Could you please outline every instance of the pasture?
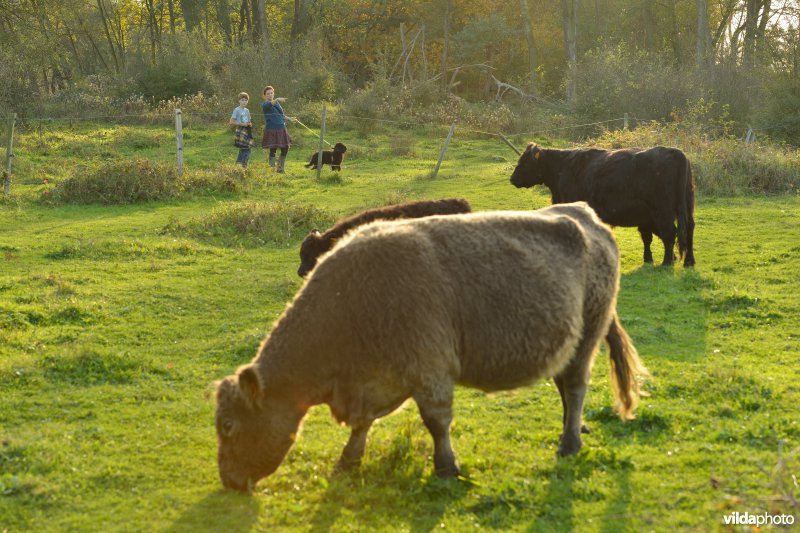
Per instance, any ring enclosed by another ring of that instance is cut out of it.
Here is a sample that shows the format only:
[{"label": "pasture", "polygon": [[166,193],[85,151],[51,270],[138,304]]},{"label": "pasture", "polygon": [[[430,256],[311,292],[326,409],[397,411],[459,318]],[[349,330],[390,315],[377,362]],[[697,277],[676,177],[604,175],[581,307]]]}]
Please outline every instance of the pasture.
[{"label": "pasture", "polygon": [[[555,459],[562,419],[558,392],[551,382],[491,396],[458,388],[454,405],[453,444],[464,478],[442,482],[432,474],[432,442],[413,404],[379,422],[370,432],[364,464],[356,473],[333,475],[332,468],[350,432],[334,423],[325,405],[313,408],[294,447],[276,473],[259,483],[251,497],[223,490],[217,475],[213,383],[253,357],[261,340],[302,282],[296,275],[299,243],[308,231],[365,208],[411,200],[462,196],[477,210],[539,208],[550,203],[546,189],[518,190],[508,183],[517,156],[498,140],[457,135],[436,178],[430,176],[444,136],[439,129],[417,132],[399,129],[343,130],[335,138],[349,146],[341,174],[324,169],[320,178],[303,166],[316,141],[299,131],[283,177],[269,172],[261,151],[254,151],[248,172],[233,171],[229,131],[211,126],[187,127],[186,164],[233,181],[229,190],[195,191],[158,201],[116,205],[62,203],[49,200],[55,183],[119,157],[170,160],[173,140],[168,129],[151,126],[80,126],[21,132],[17,150],[18,183],[0,205],[0,531],[430,530],[484,529],[550,531],[726,530],[724,517],[734,512],[799,516],[800,416],[800,196],[697,196],[694,269],[653,267],[641,263],[642,245],[635,227],[614,229],[623,257],[618,313],[652,376],[634,422],[623,423],[613,413],[605,348],[597,359],[584,416],[591,431],[577,457]],[[653,245],[657,265],[662,247]]]}]

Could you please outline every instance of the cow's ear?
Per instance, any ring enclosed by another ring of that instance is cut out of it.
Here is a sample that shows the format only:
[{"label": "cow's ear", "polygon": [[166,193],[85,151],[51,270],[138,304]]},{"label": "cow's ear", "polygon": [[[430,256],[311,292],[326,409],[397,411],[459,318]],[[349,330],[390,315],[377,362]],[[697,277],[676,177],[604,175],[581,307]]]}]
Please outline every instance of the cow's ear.
[{"label": "cow's ear", "polygon": [[531,143],[531,151],[535,159],[539,159],[541,155],[541,149],[537,144],[533,143]]},{"label": "cow's ear", "polygon": [[321,234],[318,229],[314,228],[310,233],[314,238],[320,238],[321,236]]},{"label": "cow's ear", "polygon": [[262,386],[258,374],[252,364],[241,368],[238,372],[238,381],[240,390],[247,403],[251,408],[255,409],[259,406],[262,390]]}]

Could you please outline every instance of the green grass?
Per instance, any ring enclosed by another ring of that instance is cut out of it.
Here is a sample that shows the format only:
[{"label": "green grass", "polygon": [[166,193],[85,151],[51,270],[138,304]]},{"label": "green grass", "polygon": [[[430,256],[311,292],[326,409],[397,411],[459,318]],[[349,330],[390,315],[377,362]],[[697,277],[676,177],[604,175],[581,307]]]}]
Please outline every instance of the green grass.
[{"label": "green grass", "polygon": [[[698,198],[695,270],[642,266],[639,236],[634,228],[615,229],[622,252],[621,318],[653,376],[635,421],[624,423],[613,415],[605,350],[599,356],[584,416],[592,431],[577,458],[555,459],[561,417],[559,396],[551,383],[489,396],[470,389],[457,390],[452,443],[465,475],[463,480],[440,481],[432,473],[432,443],[412,404],[377,424],[371,433],[364,464],[356,474],[332,475],[332,468],[348,436],[323,407],[312,408],[297,443],[277,472],[248,497],[225,492],[217,478],[212,383],[251,359],[261,339],[297,289],[298,244],[309,227],[367,207],[412,199],[464,196],[476,210],[533,208],[548,205],[549,194],[514,189],[507,181],[517,157],[501,141],[455,136],[437,178],[429,177],[446,133],[433,128],[420,133],[376,128],[365,138],[355,131],[337,132],[335,140],[350,146],[341,175],[324,169],[321,179],[301,166],[316,141],[298,129],[285,176],[271,174],[258,150],[238,191],[131,205],[56,205],[40,201],[41,193],[82,166],[95,170],[114,157],[171,160],[174,140],[168,130],[154,127],[100,128],[84,125],[44,133],[21,132],[13,196],[0,205],[0,531],[103,530],[165,531],[475,529],[555,531],[721,530],[729,512],[798,514],[796,477],[800,477],[800,202],[797,195]],[[188,132],[186,167],[213,169],[236,158],[226,129],[209,127]],[[52,178],[46,186],[35,179],[44,171]]]}]

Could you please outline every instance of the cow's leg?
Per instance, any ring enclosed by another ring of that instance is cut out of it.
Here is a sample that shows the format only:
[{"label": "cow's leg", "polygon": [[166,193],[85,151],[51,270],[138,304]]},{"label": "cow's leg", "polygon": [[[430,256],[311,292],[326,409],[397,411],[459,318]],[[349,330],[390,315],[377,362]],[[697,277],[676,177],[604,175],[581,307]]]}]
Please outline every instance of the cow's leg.
[{"label": "cow's leg", "polygon": [[[566,426],[566,415],[567,407],[564,390],[563,381],[557,378],[554,378],[554,381],[558,389],[560,395],[562,406],[562,433],[563,435],[563,430]],[[582,424],[581,429],[581,434],[590,434],[591,430],[584,424]]]},{"label": "cow's leg", "polygon": [[587,392],[593,355],[596,350],[598,339],[587,330],[588,336],[582,340],[572,361],[559,375],[554,378],[562,396],[562,403],[564,407],[563,428],[557,455],[564,456],[575,454],[581,449],[582,445],[581,435],[583,426],[582,421],[582,415],[584,399]]},{"label": "cow's leg", "polygon": [[684,267],[690,267],[695,265],[695,259],[693,253],[693,237],[695,226],[695,222],[693,216],[689,215],[687,222],[686,246],[687,244],[686,255],[684,261]]},{"label": "cow's leg", "polygon": [[368,421],[352,425],[350,438],[344,448],[336,466],[336,471],[347,471],[359,466],[365,451],[367,435],[372,424],[373,420]]},{"label": "cow's leg", "polygon": [[677,232],[674,223],[674,217],[670,214],[665,213],[656,217],[656,225],[655,229],[656,233],[662,241],[664,246],[664,258],[662,264],[664,266],[672,266],[674,259],[674,249]]},{"label": "cow's leg", "polygon": [[639,226],[638,228],[644,247],[644,263],[653,263],[653,258],[651,250],[651,245],[653,238],[652,232],[650,228],[646,226]]},{"label": "cow's leg", "polygon": [[437,475],[442,478],[458,476],[460,472],[456,463],[450,440],[450,427],[452,420],[452,405],[453,389],[451,384],[447,389],[439,389],[435,394],[415,395],[414,398],[419,408],[421,416],[426,427],[432,435],[434,443],[434,468]]}]

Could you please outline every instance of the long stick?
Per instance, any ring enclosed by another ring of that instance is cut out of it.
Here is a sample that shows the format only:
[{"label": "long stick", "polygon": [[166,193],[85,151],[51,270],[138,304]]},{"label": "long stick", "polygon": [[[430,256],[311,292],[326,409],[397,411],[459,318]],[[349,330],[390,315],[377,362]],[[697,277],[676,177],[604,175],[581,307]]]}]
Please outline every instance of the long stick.
[{"label": "long stick", "polygon": [[449,132],[447,136],[438,161],[432,176],[434,179],[438,173],[440,166],[442,162],[455,128],[455,123],[450,128]]},{"label": "long stick", "polygon": [[326,106],[323,104],[321,119],[320,137],[319,146],[319,150],[317,156],[317,180],[319,180],[321,175],[322,165],[322,157],[324,138],[325,131],[326,125]]},{"label": "long stick", "polygon": [[505,143],[515,151],[518,156],[522,155],[521,154],[521,151],[512,144],[502,133],[498,133],[498,134]]},{"label": "long stick", "polygon": [[12,163],[14,155],[13,152],[13,139],[16,117],[17,119],[17,114],[13,113],[9,121],[9,125],[7,142],[6,163],[6,169],[4,173],[4,193],[7,197],[10,194]]}]

